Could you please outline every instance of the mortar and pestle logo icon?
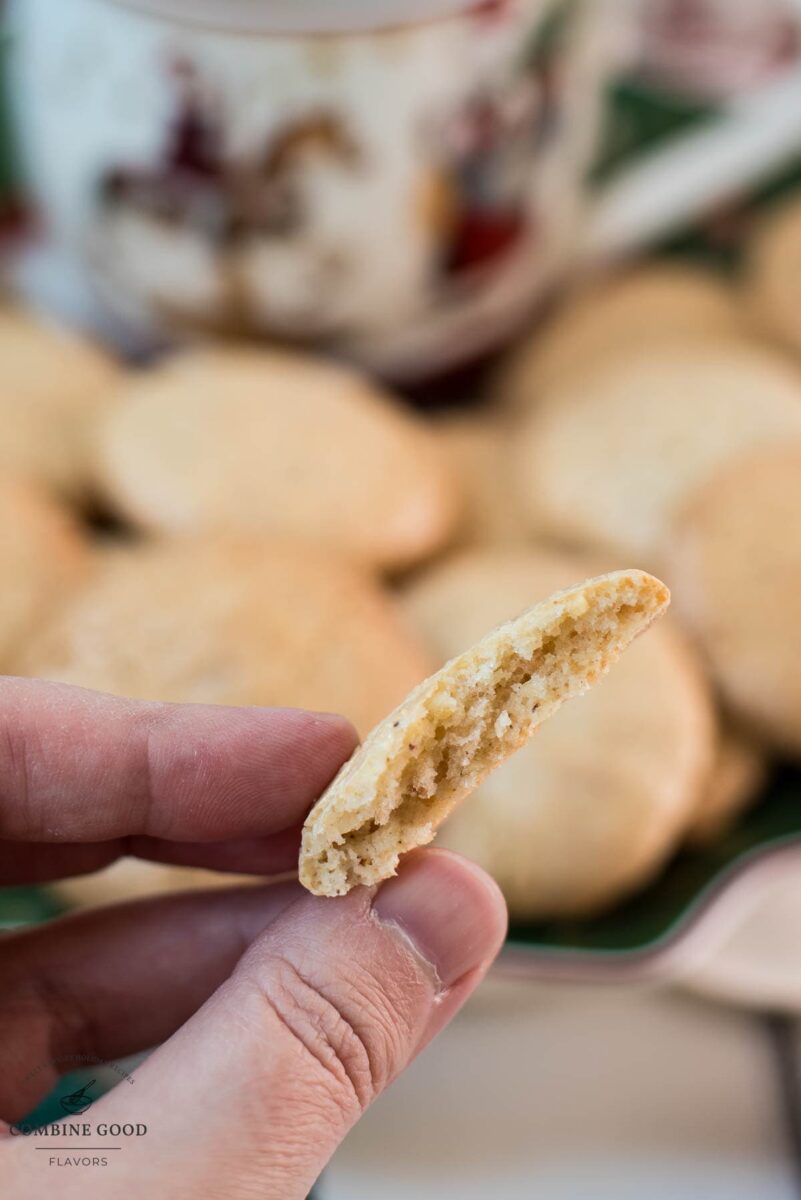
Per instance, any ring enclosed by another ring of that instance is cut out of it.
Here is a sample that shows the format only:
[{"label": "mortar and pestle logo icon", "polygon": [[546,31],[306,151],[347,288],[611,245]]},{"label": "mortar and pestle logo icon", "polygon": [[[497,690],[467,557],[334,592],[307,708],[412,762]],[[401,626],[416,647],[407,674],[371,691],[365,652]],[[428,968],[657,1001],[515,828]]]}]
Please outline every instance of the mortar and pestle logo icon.
[{"label": "mortar and pestle logo icon", "polygon": [[81,1115],[93,1104],[93,1098],[86,1095],[87,1090],[97,1081],[92,1079],[82,1087],[74,1092],[61,1097],[59,1102],[62,1110],[69,1115]]}]

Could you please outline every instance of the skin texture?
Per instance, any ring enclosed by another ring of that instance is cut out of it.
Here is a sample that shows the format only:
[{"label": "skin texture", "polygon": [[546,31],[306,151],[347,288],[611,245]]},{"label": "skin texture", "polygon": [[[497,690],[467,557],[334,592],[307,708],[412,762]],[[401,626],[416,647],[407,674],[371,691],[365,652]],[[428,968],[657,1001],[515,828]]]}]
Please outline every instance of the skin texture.
[{"label": "skin texture", "polygon": [[[136,1190],[151,1200],[181,1200],[199,1195],[300,1200],[363,1110],[457,1011],[488,968],[505,935],[505,910],[495,885],[476,868],[446,851],[410,855],[398,877],[380,889],[359,889],[341,901],[314,899],[294,883],[172,895],[92,910],[0,939],[0,1115],[8,1124],[20,1119],[55,1082],[63,1055],[82,1054],[104,1061],[163,1043],[133,1075],[134,1085],[119,1088],[91,1107],[92,1122],[146,1122],[148,1135],[128,1144],[103,1184],[103,1197],[115,1200]],[[296,711],[136,703],[60,685],[0,678],[0,878],[8,884],[91,871],[123,854],[235,871],[275,873],[297,858],[299,821],[354,745],[354,732],[342,718]],[[0,1167],[4,1200],[28,1200],[48,1187],[47,1159],[0,1120]],[[59,1180],[60,1197],[84,1197],[90,1188],[92,1168],[73,1168]]]}]

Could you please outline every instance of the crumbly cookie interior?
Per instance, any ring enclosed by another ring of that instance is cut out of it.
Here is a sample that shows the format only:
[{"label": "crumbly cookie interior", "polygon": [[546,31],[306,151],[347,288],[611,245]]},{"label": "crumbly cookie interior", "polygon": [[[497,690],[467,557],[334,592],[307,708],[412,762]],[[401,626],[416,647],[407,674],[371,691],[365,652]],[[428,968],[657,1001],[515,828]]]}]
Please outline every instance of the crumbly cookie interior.
[{"label": "crumbly cookie interior", "polygon": [[[454,660],[424,684],[368,740],[351,763],[347,764],[331,787],[341,793],[341,803],[326,807],[322,800],[316,821],[314,811],[301,859],[301,881],[316,894],[340,895],[356,884],[372,884],[393,874],[402,853],[431,841],[438,826],[461,799],[476,788],[486,775],[526,742],[534,730],[566,700],[581,693],[606,671],[622,649],[655,613],[654,595],[633,583],[601,594],[592,602],[557,611],[550,623],[532,619],[528,627],[525,615]],[[382,739],[385,744],[371,746],[371,738]],[[368,769],[381,762],[380,771]]]}]

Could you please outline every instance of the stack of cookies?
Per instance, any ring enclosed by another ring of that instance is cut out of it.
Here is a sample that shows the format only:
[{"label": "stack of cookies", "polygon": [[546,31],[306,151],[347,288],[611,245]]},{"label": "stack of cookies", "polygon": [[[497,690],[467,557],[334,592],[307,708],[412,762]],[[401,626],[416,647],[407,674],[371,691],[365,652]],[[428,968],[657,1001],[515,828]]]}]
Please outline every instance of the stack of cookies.
[{"label": "stack of cookies", "polygon": [[732,283],[700,269],[672,264],[648,265],[596,282],[562,304],[503,363],[493,382],[490,409],[470,418],[470,445],[482,445],[485,457],[468,459],[463,424],[445,422],[439,432],[484,518],[471,520],[460,553],[426,572],[407,592],[408,608],[430,646],[445,658],[478,626],[500,619],[507,604],[522,604],[529,590],[632,562],[657,572],[674,591],[673,624],[651,630],[596,693],[556,718],[528,748],[493,776],[447,826],[442,840],[483,862],[498,878],[518,918],[592,914],[647,881],[680,843],[704,844],[724,833],[758,792],[771,756],[801,756],[801,359],[801,331],[790,278],[794,236],[801,252],[801,207],[796,204],[773,218],[756,237],[744,278]]},{"label": "stack of cookies", "polygon": [[[158,701],[297,706],[345,713],[363,736],[423,678],[495,626],[557,589],[617,567],[644,567],[661,575],[675,592],[672,617],[644,635],[600,688],[558,714],[446,822],[440,841],[481,861],[498,879],[518,920],[595,914],[642,887],[682,844],[702,844],[723,834],[757,794],[772,755],[801,756],[801,337],[793,266],[801,240],[801,207],[790,206],[758,233],[744,278],[733,283],[693,267],[661,264],[638,267],[570,295],[500,366],[482,408],[447,416],[415,414],[379,385],[343,365],[276,350],[223,346],[186,349],[138,371],[113,362],[98,348],[10,307],[1,310],[0,562],[6,582],[0,608],[0,669]],[[68,887],[70,898],[82,903],[201,881],[204,874],[128,862]],[[86,513],[103,513],[102,536]]]}]

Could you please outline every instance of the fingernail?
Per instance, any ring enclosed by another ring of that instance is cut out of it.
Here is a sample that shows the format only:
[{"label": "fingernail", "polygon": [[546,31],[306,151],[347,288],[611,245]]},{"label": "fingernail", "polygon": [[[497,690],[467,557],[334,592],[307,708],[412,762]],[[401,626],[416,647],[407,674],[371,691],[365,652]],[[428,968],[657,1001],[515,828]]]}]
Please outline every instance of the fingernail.
[{"label": "fingernail", "polygon": [[433,967],[443,987],[448,988],[470,971],[488,964],[498,952],[505,936],[507,922],[505,904],[497,886],[483,871],[457,856],[444,851],[429,850],[408,856],[401,865],[398,876],[382,885],[373,902],[373,911],[383,923],[399,928],[412,943],[417,953]]},{"label": "fingernail", "polygon": [[340,714],[329,712],[319,712],[315,711],[307,714],[317,724],[334,729],[350,737],[354,744],[358,744],[358,736],[351,721],[346,717]]}]

